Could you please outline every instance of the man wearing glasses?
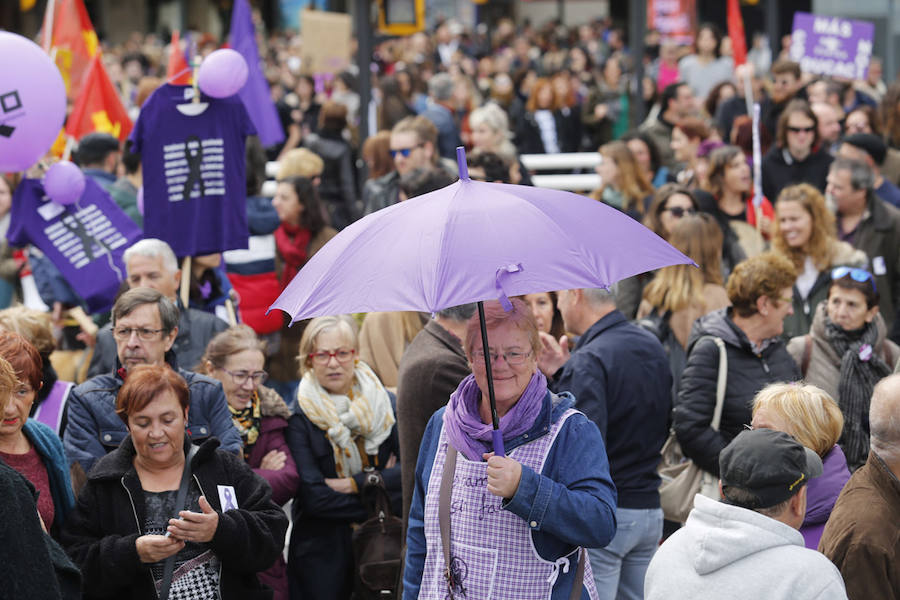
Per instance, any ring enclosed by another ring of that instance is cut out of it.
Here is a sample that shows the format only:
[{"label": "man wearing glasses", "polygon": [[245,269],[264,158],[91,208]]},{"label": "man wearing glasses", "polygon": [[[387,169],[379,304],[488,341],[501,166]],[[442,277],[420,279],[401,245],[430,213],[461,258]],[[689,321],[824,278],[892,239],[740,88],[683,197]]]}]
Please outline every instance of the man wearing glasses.
[{"label": "man wearing glasses", "polygon": [[642,598],[645,572],[663,534],[663,517],[658,490],[660,479],[656,472],[661,449],[667,437],[672,388],[672,376],[665,350],[654,335],[629,322],[623,313],[616,309],[614,293],[603,289],[575,289],[557,291],[557,306],[563,318],[566,330],[580,337],[570,357],[566,338],[555,341],[547,334],[541,333],[544,348],[539,359],[539,367],[548,378],[548,386],[555,392],[568,391],[575,395],[577,408],[597,424],[605,441],[611,476],[617,490],[616,516],[619,528],[613,540],[604,548],[587,549],[599,598]]},{"label": "man wearing glasses", "polygon": [[[111,372],[91,378],[74,389],[67,404],[67,422],[64,433],[64,446],[70,463],[78,462],[87,473],[96,460],[118,447],[129,431],[116,413],[116,396],[130,369],[142,364],[159,365],[169,362],[173,356],[170,352],[178,333],[178,310],[172,302],[157,290],[141,287],[130,290],[119,297],[112,310],[112,330],[116,345],[118,361],[117,368]],[[220,441],[222,449],[236,453],[242,452],[242,442],[233,424],[221,384],[213,379],[173,366],[188,384],[190,392],[190,405],[188,429],[195,443],[214,435]]]},{"label": "man wearing glasses", "polygon": [[394,162],[395,170],[381,177],[366,181],[363,192],[363,201],[366,215],[397,203],[399,199],[399,183],[400,177],[416,169],[437,168],[439,157],[437,149],[438,130],[430,120],[422,116],[404,118],[393,127],[390,138],[390,153]]}]

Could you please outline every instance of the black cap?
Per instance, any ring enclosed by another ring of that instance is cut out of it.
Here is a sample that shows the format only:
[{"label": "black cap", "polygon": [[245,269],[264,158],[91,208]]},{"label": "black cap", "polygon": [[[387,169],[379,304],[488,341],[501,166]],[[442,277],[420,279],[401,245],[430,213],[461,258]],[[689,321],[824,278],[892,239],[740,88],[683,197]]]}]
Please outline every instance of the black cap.
[{"label": "black cap", "polygon": [[881,166],[885,160],[887,149],[886,145],[882,139],[877,135],[866,133],[857,133],[844,137],[843,142],[851,145],[865,152],[872,158],[876,165]]},{"label": "black cap", "polygon": [[812,478],[822,475],[823,466],[820,458],[815,452],[803,446],[787,433],[766,429],[756,429],[742,432],[720,453],[720,476],[724,492],[731,486],[756,497],[756,501],[751,508],[767,508],[787,500]]},{"label": "black cap", "polygon": [[120,150],[119,142],[117,138],[107,133],[94,132],[84,136],[79,142],[75,155],[75,159],[79,166],[90,165],[100,163],[112,152],[116,152]]}]

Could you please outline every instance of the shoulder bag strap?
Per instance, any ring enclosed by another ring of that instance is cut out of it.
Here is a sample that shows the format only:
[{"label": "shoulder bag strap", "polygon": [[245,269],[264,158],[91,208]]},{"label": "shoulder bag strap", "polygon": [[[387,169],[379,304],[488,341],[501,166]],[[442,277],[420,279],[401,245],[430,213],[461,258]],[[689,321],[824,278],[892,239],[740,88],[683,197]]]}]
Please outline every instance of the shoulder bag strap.
[{"label": "shoulder bag strap", "polygon": [[585,565],[585,561],[586,549],[582,547],[583,548],[579,548],[579,559],[574,576],[573,585],[569,596],[569,600],[580,600],[582,593]]},{"label": "shoulder bag strap", "polygon": [[452,578],[451,563],[450,526],[450,512],[451,496],[457,456],[457,451],[448,443],[439,493],[439,525],[445,564],[445,577],[448,587],[449,596],[452,600],[455,583]]},{"label": "shoulder bag strap", "polygon": [[811,334],[806,334],[804,337],[804,349],[801,361],[801,372],[803,377],[805,377],[807,373],[811,357],[813,342]]},{"label": "shoulder bag strap", "polygon": [[718,432],[720,425],[727,383],[727,370],[728,370],[726,349],[724,341],[718,337],[712,337],[719,349],[719,364],[716,394],[716,403],[711,425],[712,429]]},{"label": "shoulder bag strap", "polygon": [[[176,501],[175,505],[177,513],[186,508],[185,504],[191,477],[191,460],[195,455],[197,451],[197,447],[192,443],[186,457],[181,480],[176,497]],[[163,576],[159,593],[159,600],[167,600],[168,598],[173,575],[175,559],[175,554],[166,559],[164,565]]]}]

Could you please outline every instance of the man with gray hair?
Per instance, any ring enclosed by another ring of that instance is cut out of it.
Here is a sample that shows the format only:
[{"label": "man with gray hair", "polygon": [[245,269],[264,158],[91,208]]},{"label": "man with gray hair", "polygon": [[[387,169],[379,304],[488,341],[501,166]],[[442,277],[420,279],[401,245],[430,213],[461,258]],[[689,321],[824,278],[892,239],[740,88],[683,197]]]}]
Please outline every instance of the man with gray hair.
[{"label": "man with gray hair", "polygon": [[455,83],[451,75],[447,73],[438,73],[429,80],[429,100],[427,109],[420,114],[433,122],[438,131],[438,141],[437,148],[440,156],[450,159],[455,159],[456,153],[456,147],[462,145],[459,130],[453,116],[453,108],[451,104]]},{"label": "man with gray hair", "polygon": [[[176,305],[179,311],[177,336],[172,348],[179,365],[190,369],[199,363],[209,341],[218,333],[226,329],[229,325],[211,313],[182,306],[178,297],[181,275],[175,254],[166,242],[151,237],[139,241],[127,249],[123,255],[127,276],[126,280],[130,288],[145,287],[157,290]],[[88,373],[89,377],[108,373],[116,368],[116,345],[110,325],[99,330]]]},{"label": "man with gray hair", "polygon": [[870,436],[870,451],[867,462],[853,474],[837,499],[818,547],[841,570],[850,600],[881,598],[900,598],[900,375],[895,374],[884,379],[875,387],[869,410]]},{"label": "man with gray hair", "polygon": [[427,423],[434,412],[447,404],[450,396],[470,371],[462,344],[465,338],[467,321],[475,314],[476,304],[464,304],[439,311],[434,316],[415,337],[404,352],[399,367],[397,391],[397,424],[400,448],[403,500],[403,519],[406,524],[413,493],[416,467],[419,448]]},{"label": "man with gray hair", "polygon": [[[874,174],[865,162],[840,156],[832,162],[827,178],[826,194],[835,207],[837,222],[838,237],[864,252],[869,260],[868,270],[874,275],[876,287],[880,295],[879,308],[889,330],[895,322],[897,309],[900,304],[900,210],[877,198],[874,191]],[[889,337],[895,341],[900,341],[900,328],[895,328]]]},{"label": "man with gray hair", "polygon": [[642,599],[645,572],[662,536],[663,517],[658,490],[660,479],[656,472],[661,449],[667,437],[671,398],[672,378],[668,359],[662,346],[654,335],[632,323],[617,309],[613,292],[598,288],[557,291],[557,306],[563,318],[566,330],[580,336],[570,356],[565,337],[557,341],[541,333],[545,349],[539,358],[539,365],[554,392],[569,391],[575,396],[575,407],[595,422],[601,431],[606,446],[611,475],[617,489],[617,520],[620,526],[611,543],[604,548],[587,549],[600,598]]},{"label": "man with gray hair", "polygon": [[221,383],[211,378],[181,369],[174,365],[171,350],[178,334],[178,311],[173,302],[158,291],[147,287],[137,287],[126,292],[117,299],[112,311],[112,331],[121,368],[89,379],[72,390],[66,409],[67,424],[64,433],[64,447],[70,463],[78,462],[87,473],[96,460],[118,447],[128,433],[126,426],[116,413],[116,397],[130,370],[139,365],[162,365],[167,363],[183,377],[188,385],[190,394],[190,406],[188,428],[193,442],[198,443],[214,435],[225,450],[240,453],[243,447],[242,441],[233,423]]}]

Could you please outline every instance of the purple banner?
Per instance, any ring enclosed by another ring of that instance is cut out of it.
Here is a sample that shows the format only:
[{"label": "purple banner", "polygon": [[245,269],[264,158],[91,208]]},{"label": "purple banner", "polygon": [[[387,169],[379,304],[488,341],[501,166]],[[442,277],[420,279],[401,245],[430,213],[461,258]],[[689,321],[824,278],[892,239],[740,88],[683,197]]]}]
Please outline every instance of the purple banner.
[{"label": "purple banner", "polygon": [[126,272],[121,256],[125,250],[141,237],[141,231],[111,199],[107,193],[88,176],[85,189],[79,201],[68,207],[46,200],[41,182],[34,179],[25,179],[16,188],[12,205],[11,220],[7,238],[11,246],[23,246],[30,243],[38,247],[57,268],[72,288],[85,302],[90,313],[109,310]]},{"label": "purple banner", "polygon": [[866,77],[873,46],[874,24],[870,22],[845,19],[837,17],[815,15],[798,11],[794,17],[790,53],[791,60],[798,62],[803,72],[832,76],[847,79],[862,79]]}]

